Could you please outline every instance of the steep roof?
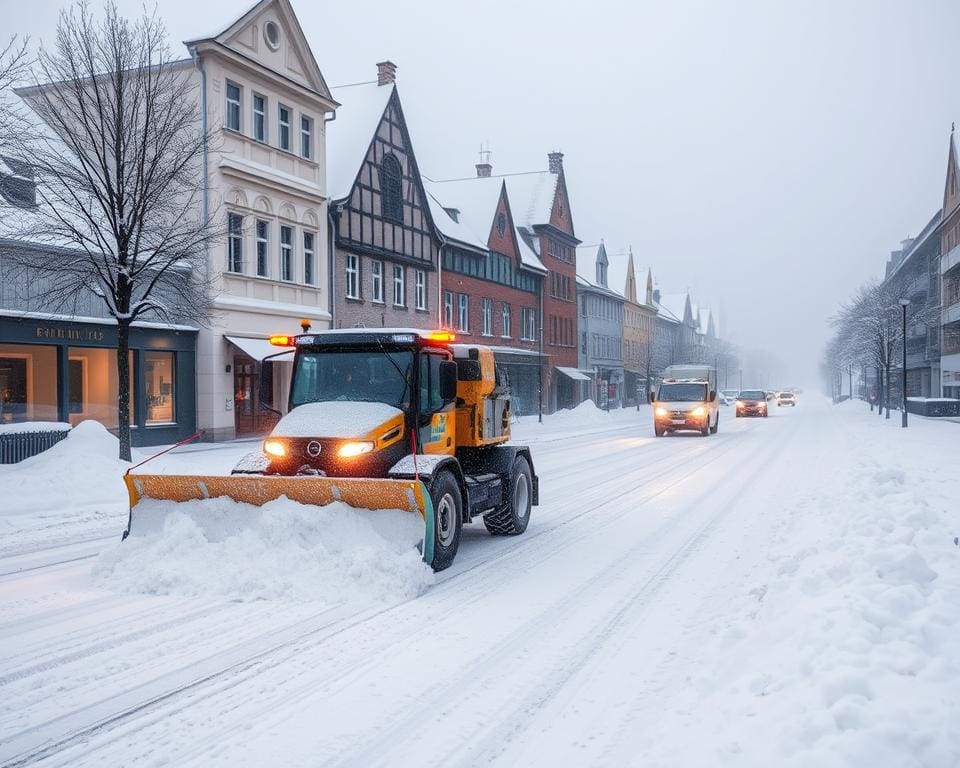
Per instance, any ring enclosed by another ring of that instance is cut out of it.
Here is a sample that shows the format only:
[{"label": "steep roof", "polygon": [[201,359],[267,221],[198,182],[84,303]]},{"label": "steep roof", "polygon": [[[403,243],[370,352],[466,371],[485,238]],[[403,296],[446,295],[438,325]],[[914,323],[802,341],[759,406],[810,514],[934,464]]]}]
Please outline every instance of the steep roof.
[{"label": "steep roof", "polygon": [[[195,36],[183,43],[190,49],[207,41],[214,41],[228,48],[235,49],[230,43],[242,39],[236,36],[247,27],[251,25],[273,5],[285,30],[290,34],[294,47],[296,58],[302,60],[302,64],[294,68],[294,80],[302,80],[302,83],[326,98],[332,98],[329,88],[321,72],[312,50],[289,0],[257,0],[240,14],[221,24],[213,31],[207,34]],[[289,68],[294,59],[285,48],[280,48]],[[252,46],[245,41],[240,46],[248,50],[237,50],[241,55],[248,56]]]},{"label": "steep roof", "polygon": [[688,294],[684,293],[680,294],[662,295],[658,306],[663,309],[665,313],[675,320],[682,323],[685,317],[685,310],[688,300]]},{"label": "steep roof", "polygon": [[342,200],[349,196],[390,99],[395,91],[395,83],[379,86],[376,82],[334,88],[335,96],[343,101],[336,113],[336,119],[326,125],[327,194],[330,200]]},{"label": "steep roof", "polygon": [[[513,177],[492,176],[488,177],[474,177],[445,181],[424,182],[429,193],[435,195],[444,206],[459,209],[460,219],[471,232],[485,244],[493,223],[502,188],[505,183],[511,212],[514,217],[514,227],[518,226]],[[517,230],[516,235],[521,262],[525,266],[540,272],[547,272],[546,268],[538,256]]]},{"label": "steep roof", "polygon": [[[585,283],[591,286],[597,286],[596,271],[597,260],[604,244],[600,244],[585,245],[577,246],[575,250],[576,266],[576,272],[578,279],[582,279]],[[616,286],[612,286],[608,278],[608,287],[615,290]]]},{"label": "steep roof", "polygon": [[425,180],[424,184],[427,195],[427,199],[433,219],[443,237],[471,247],[486,251],[487,247],[483,239],[477,235],[466,223],[462,211],[458,215],[458,219],[454,219],[448,211],[447,208],[457,208],[457,206],[446,204],[437,198],[434,194],[431,183]]},{"label": "steep roof", "polygon": [[530,227],[549,223],[553,204],[560,175],[547,171],[532,172],[515,174],[504,177],[506,181],[516,225]]}]

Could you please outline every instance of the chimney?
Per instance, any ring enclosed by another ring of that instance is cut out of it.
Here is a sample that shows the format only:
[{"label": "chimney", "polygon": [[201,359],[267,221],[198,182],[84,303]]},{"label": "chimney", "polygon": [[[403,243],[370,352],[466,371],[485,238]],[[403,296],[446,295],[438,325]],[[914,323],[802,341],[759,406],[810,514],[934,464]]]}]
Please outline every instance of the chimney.
[{"label": "chimney", "polygon": [[477,177],[490,177],[492,174],[492,165],[488,162],[477,163],[475,167],[476,167]]},{"label": "chimney", "polygon": [[378,85],[382,86],[395,83],[396,77],[397,65],[387,59],[386,61],[377,63],[378,75]]},{"label": "chimney", "polygon": [[563,166],[563,153],[558,151],[548,153],[549,169],[551,173],[557,174],[561,173]]}]

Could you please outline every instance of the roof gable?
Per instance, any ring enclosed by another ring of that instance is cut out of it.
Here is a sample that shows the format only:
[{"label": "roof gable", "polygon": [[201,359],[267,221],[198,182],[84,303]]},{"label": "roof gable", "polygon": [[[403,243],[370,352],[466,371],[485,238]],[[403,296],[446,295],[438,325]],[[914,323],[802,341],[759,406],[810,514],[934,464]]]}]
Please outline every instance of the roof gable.
[{"label": "roof gable", "polygon": [[[211,34],[198,37],[186,42],[189,49],[204,41],[213,41],[238,54],[254,61],[321,95],[325,98],[332,99],[331,94],[289,0],[259,0],[238,18]],[[268,39],[267,26],[272,23],[279,32],[275,40]]]},{"label": "roof gable", "polygon": [[942,209],[944,222],[960,204],[960,169],[958,163],[954,132],[952,128],[950,135],[947,172],[945,183],[943,208]]}]

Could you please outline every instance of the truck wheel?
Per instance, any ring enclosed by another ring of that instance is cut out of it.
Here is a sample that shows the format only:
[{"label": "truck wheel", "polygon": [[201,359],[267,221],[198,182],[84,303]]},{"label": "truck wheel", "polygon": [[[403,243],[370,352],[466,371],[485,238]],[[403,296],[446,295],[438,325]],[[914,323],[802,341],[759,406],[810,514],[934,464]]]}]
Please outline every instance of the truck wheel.
[{"label": "truck wheel", "polygon": [[660,437],[664,436],[665,432],[666,431],[662,428],[657,426],[655,426],[655,435],[656,437]]},{"label": "truck wheel", "polygon": [[708,436],[713,432],[712,428],[709,423],[709,416],[707,422],[704,427],[700,431],[701,436]]},{"label": "truck wheel", "polygon": [[718,413],[716,421],[714,425],[711,429],[711,433],[713,434],[717,434],[719,426],[719,415]]},{"label": "truck wheel", "polygon": [[451,565],[458,551],[462,529],[462,499],[459,486],[451,473],[444,471],[433,479],[430,489],[430,494],[434,512],[434,556],[431,565],[434,571],[441,571]]},{"label": "truck wheel", "polygon": [[490,534],[497,535],[520,535],[526,530],[529,521],[532,499],[532,477],[528,461],[522,456],[517,456],[512,467],[510,478],[510,490],[509,501],[502,509],[484,516],[484,524]]}]

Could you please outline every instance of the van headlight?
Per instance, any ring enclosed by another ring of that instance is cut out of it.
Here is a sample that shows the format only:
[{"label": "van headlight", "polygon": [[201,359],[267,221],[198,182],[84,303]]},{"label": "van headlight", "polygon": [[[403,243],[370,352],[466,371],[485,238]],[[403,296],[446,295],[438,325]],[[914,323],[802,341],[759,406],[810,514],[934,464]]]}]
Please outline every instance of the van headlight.
[{"label": "van headlight", "polygon": [[698,406],[690,412],[690,416],[691,415],[695,417],[700,417],[706,415],[706,408],[702,406]]},{"label": "van headlight", "polygon": [[655,410],[655,415],[661,417],[665,417],[669,415],[668,410],[662,407],[657,407]]},{"label": "van headlight", "polygon": [[367,441],[360,441],[358,442],[348,442],[341,445],[338,450],[338,456],[342,458],[350,458],[371,452],[374,447],[374,443]]},{"label": "van headlight", "polygon": [[277,458],[281,458],[285,457],[287,452],[285,443],[283,441],[275,439],[267,439],[263,445],[263,449],[264,453]]}]

